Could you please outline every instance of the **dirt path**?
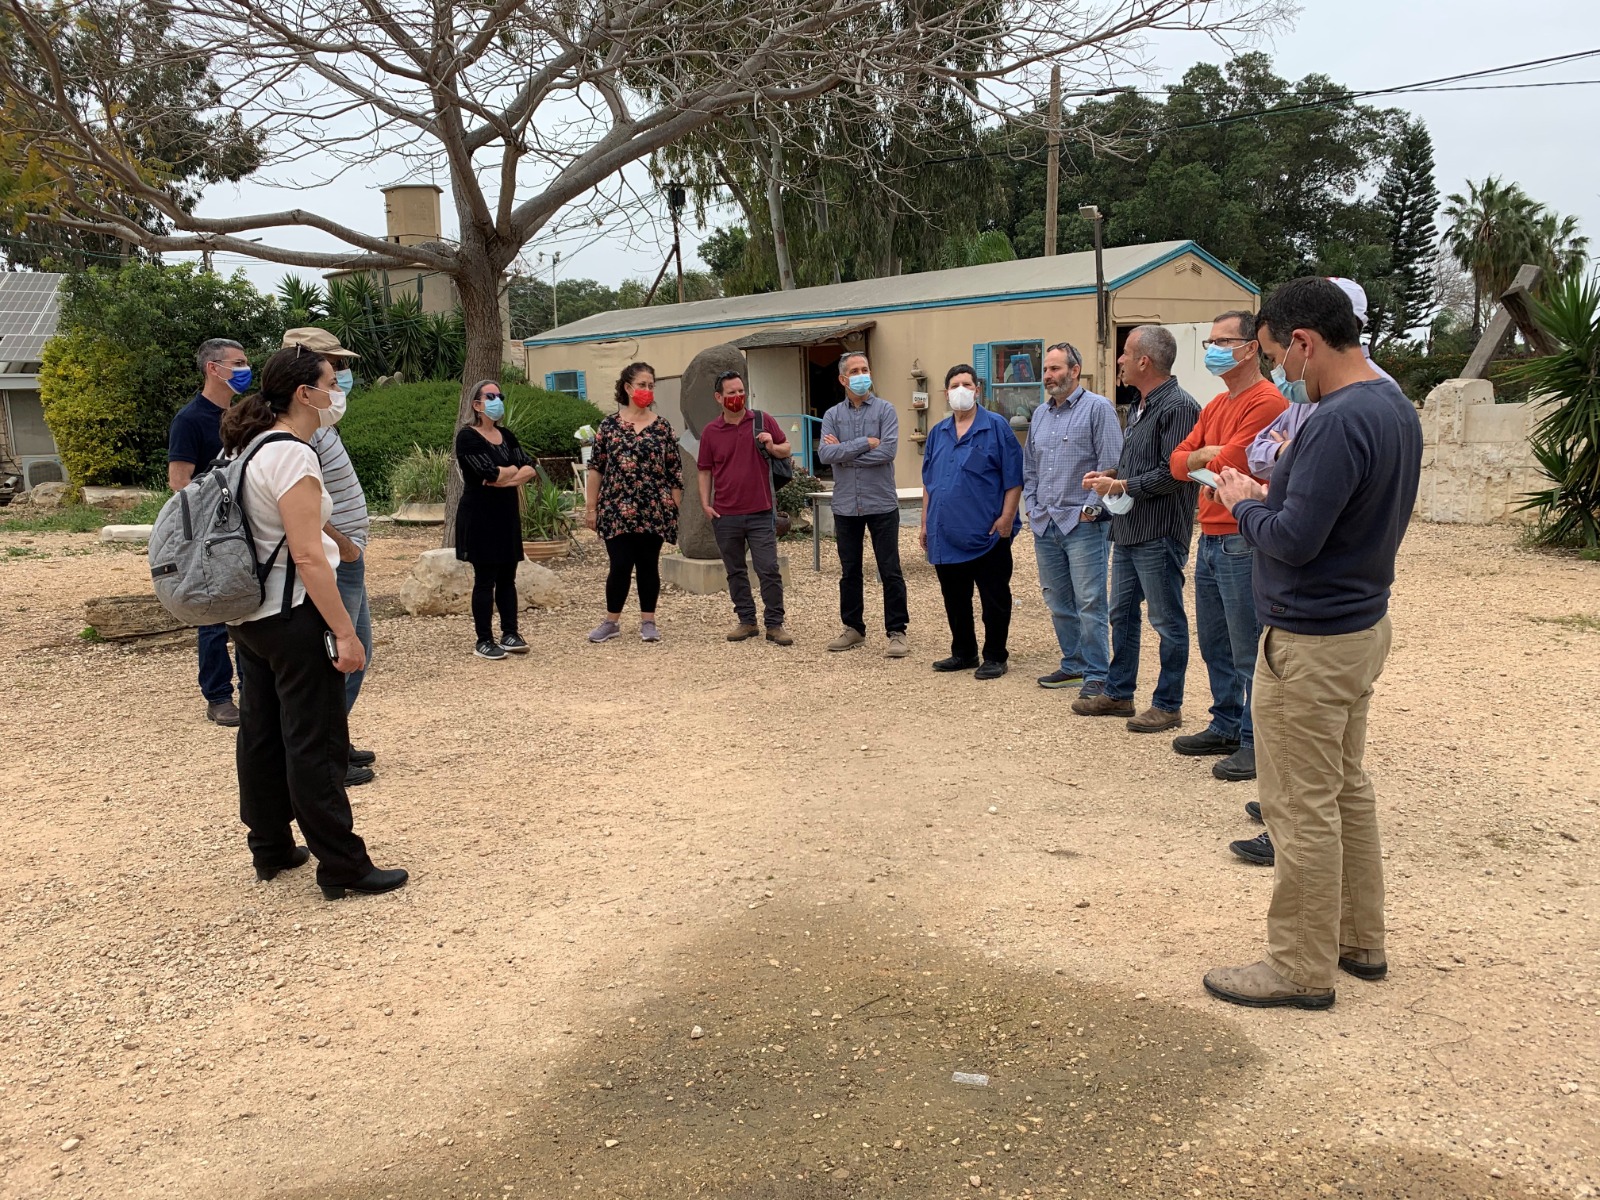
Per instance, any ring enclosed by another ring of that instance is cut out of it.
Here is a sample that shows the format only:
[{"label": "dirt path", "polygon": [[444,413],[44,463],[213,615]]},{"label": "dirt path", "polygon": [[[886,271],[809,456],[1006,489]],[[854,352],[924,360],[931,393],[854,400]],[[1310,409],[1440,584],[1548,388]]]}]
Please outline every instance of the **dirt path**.
[{"label": "dirt path", "polygon": [[[584,644],[599,593],[599,554],[559,566],[573,601],[527,622],[533,657],[496,665],[471,658],[468,620],[380,616],[378,657],[352,727],[379,755],[379,781],[353,793],[358,823],[380,863],[410,866],[414,883],[396,895],[327,905],[304,872],[256,885],[236,822],[230,734],[203,722],[191,651],[140,653],[79,641],[83,598],[146,587],[142,556],[74,535],[0,535],[0,785],[0,1193],[7,1197],[216,1195],[366,1198],[457,1196],[941,1197],[962,1195],[1495,1197],[1600,1195],[1600,941],[1594,848],[1600,841],[1600,566],[1520,552],[1510,532],[1418,526],[1406,541],[1395,609],[1396,644],[1375,705],[1369,759],[1380,789],[1389,871],[1392,975],[1376,986],[1343,980],[1328,1014],[1241,1011],[1207,1000],[1198,979],[1208,966],[1257,958],[1271,873],[1234,862],[1224,843],[1254,833],[1241,811],[1253,788],[1213,781],[1207,763],[1068,712],[1069,696],[1033,687],[1054,656],[1029,552],[1019,545],[1012,675],[988,685],[927,670],[947,649],[936,582],[924,563],[910,569],[913,657],[824,653],[834,629],[836,568],[812,575],[808,545],[791,545],[793,649],[722,643],[726,598],[665,597],[662,646]],[[368,571],[381,614],[426,537],[378,539]],[[1202,726],[1206,682],[1194,655],[1185,729]],[[954,1071],[988,1074],[988,1086],[951,1083]]]}]

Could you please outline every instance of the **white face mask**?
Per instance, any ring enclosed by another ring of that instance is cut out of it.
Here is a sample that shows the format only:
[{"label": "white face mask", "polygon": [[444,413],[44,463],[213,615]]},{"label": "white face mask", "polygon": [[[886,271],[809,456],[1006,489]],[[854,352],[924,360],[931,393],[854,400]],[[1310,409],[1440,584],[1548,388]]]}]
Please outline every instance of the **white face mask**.
[{"label": "white face mask", "polygon": [[976,394],[975,389],[964,386],[957,386],[948,390],[947,397],[950,408],[955,412],[969,412],[976,404]]},{"label": "white face mask", "polygon": [[1108,494],[1102,498],[1105,509],[1114,515],[1124,515],[1132,510],[1134,503],[1133,498],[1124,494]]},{"label": "white face mask", "polygon": [[[347,396],[338,386],[324,391],[330,397],[329,407],[317,409],[320,428],[332,427],[337,424],[345,414],[347,406]],[[325,389],[308,388],[313,391],[323,391]]]}]

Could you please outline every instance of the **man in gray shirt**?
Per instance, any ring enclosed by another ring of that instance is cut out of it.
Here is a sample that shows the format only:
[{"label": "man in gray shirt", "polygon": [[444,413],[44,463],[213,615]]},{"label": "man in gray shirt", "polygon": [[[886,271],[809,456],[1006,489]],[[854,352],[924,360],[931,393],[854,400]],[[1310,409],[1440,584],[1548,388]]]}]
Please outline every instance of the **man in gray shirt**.
[{"label": "man in gray shirt", "polygon": [[899,558],[899,516],[894,464],[898,441],[898,417],[893,405],[873,393],[869,362],[865,353],[849,352],[840,359],[839,376],[847,398],[829,409],[823,418],[818,457],[833,469],[834,483],[832,509],[841,574],[839,589],[842,633],[827,646],[830,651],[845,651],[865,642],[864,589],[864,536],[870,533],[877,569],[882,582],[885,626],[888,638],[887,657],[900,658],[909,654],[906,633],[908,622],[907,591]]}]

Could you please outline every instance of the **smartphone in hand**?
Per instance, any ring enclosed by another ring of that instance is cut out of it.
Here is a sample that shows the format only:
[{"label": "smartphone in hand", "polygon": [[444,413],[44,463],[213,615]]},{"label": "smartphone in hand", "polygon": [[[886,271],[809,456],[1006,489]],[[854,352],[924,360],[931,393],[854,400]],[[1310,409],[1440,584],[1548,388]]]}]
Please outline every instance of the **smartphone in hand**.
[{"label": "smartphone in hand", "polygon": [[330,661],[336,664],[338,660],[339,656],[337,640],[335,636],[330,630],[325,630],[323,637],[325,649]]}]

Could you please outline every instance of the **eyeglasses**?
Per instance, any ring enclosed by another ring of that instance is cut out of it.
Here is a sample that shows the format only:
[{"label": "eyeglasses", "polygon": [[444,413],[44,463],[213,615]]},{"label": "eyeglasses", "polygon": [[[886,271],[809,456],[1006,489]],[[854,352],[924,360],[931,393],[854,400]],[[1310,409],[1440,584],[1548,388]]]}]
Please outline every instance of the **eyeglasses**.
[{"label": "eyeglasses", "polygon": [[1226,348],[1241,347],[1257,340],[1253,338],[1223,337],[1225,338],[1207,339],[1201,343],[1203,347],[1208,348],[1215,346]]}]

